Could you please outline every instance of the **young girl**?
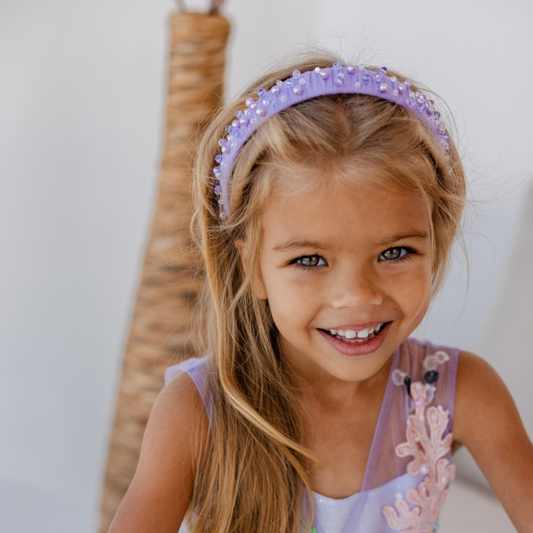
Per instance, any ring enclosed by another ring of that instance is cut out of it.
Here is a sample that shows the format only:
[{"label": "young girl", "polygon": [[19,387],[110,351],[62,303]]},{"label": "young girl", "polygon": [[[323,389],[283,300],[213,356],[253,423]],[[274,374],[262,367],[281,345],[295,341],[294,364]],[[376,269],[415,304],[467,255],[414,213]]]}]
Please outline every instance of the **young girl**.
[{"label": "young girl", "polygon": [[166,384],[150,416],[136,475],[111,527],[111,533],[176,533],[180,528],[191,533],[378,533],[402,531],[428,533],[439,529],[438,516],[455,473],[450,454],[466,445],[485,475],[520,533],[533,532],[533,448],[507,389],[489,365],[473,354],[409,338],[423,318],[444,274],[465,201],[465,182],[462,164],[434,102],[402,76],[389,71],[342,64],[334,59],[318,57],[263,76],[214,119],[199,150],[195,172],[196,228],[206,268],[205,327],[201,333],[207,355],[167,369]]}]

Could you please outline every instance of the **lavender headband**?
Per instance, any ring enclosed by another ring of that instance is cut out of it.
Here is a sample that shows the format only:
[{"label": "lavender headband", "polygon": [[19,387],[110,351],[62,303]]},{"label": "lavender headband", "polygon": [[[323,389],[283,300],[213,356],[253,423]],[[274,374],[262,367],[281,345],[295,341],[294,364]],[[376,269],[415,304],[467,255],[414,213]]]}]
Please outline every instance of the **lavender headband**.
[{"label": "lavender headband", "polygon": [[222,151],[215,159],[218,164],[213,171],[218,182],[214,190],[219,197],[220,217],[226,219],[229,215],[229,179],[234,161],[240,149],[260,125],[270,117],[289,107],[301,102],[318,96],[334,94],[361,94],[375,96],[388,100],[412,111],[423,121],[440,143],[444,151],[451,149],[450,138],[442,121],[440,113],[434,109],[434,102],[419,91],[415,92],[411,91],[411,81],[399,82],[396,77],[387,75],[387,70],[384,66],[377,72],[367,70],[361,65],[357,67],[350,65],[343,67],[341,62],[336,61],[331,68],[319,68],[303,73],[296,70],[292,73],[292,77],[284,81],[279,81],[268,91],[262,88],[258,90],[258,100],[250,98],[246,101],[247,110],[235,112],[237,119],[225,128],[228,136],[217,141]]}]

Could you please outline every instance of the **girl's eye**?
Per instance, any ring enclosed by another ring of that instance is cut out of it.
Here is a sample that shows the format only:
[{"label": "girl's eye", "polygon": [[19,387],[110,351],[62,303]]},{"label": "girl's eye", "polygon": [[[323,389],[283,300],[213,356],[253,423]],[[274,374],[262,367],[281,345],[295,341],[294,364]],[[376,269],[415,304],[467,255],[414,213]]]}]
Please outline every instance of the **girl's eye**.
[{"label": "girl's eye", "polygon": [[325,261],[321,256],[317,255],[312,255],[310,256],[303,256],[298,258],[294,260],[294,263],[301,268],[312,268],[320,266],[324,266],[328,264]]},{"label": "girl's eye", "polygon": [[390,261],[394,262],[398,261],[402,261],[408,258],[412,254],[416,252],[410,248],[404,247],[395,247],[386,250],[380,254],[378,261]]}]

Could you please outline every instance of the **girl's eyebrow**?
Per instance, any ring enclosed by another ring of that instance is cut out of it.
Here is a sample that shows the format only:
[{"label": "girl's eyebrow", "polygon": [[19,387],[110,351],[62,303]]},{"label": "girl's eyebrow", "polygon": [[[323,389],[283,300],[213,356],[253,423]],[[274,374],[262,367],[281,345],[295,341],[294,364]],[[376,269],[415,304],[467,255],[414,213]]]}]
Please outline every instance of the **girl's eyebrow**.
[{"label": "girl's eyebrow", "polygon": [[[301,241],[288,241],[282,244],[277,245],[272,248],[273,251],[280,252],[284,252],[302,248],[311,248],[319,250],[332,250],[331,246],[327,242],[303,240]],[[385,246],[403,239],[418,239],[423,240],[428,238],[428,234],[426,231],[412,230],[407,231],[407,232],[395,234],[377,243],[379,246]]]},{"label": "girl's eyebrow", "polygon": [[323,250],[331,250],[331,246],[325,242],[304,240],[302,241],[287,241],[287,242],[273,247],[272,250],[275,251],[289,251],[294,249],[303,248],[311,248]]},{"label": "girl's eyebrow", "polygon": [[405,239],[415,239],[424,240],[428,238],[428,233],[425,231],[414,230],[410,230],[403,233],[399,233],[386,238],[378,243],[378,245],[384,245],[382,246],[388,245],[400,240]]}]

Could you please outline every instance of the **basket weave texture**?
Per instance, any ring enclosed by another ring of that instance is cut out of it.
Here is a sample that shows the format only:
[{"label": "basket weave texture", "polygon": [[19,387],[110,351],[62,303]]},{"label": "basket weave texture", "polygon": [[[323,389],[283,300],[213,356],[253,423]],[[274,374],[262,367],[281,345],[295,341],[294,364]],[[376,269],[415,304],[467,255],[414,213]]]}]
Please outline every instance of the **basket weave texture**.
[{"label": "basket weave texture", "polygon": [[192,208],[190,185],[192,164],[201,132],[222,102],[226,46],[230,28],[228,21],[223,16],[198,13],[179,13],[172,16],[165,140],[156,208],[126,349],[107,461],[100,518],[100,532],[106,533],[136,470],[143,433],[153,404],[163,385],[164,368],[194,355],[192,325],[197,311],[195,303],[204,276],[200,255],[194,249],[189,230]]}]

